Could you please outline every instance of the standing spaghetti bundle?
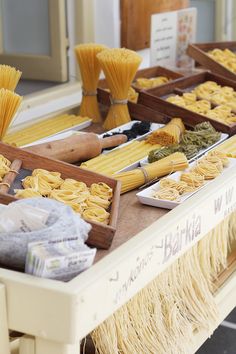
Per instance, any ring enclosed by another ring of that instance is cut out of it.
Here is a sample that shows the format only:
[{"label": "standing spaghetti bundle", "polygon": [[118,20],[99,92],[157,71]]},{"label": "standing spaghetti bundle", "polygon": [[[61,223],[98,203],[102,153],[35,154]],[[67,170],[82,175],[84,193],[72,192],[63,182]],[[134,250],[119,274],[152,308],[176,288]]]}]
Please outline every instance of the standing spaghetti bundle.
[{"label": "standing spaghetti bundle", "polygon": [[0,65],[0,89],[2,88],[14,91],[17,85],[22,74],[22,72],[18,70],[13,67],[6,65]]},{"label": "standing spaghetti bundle", "polygon": [[75,47],[75,52],[80,69],[83,87],[83,96],[82,101],[80,106],[80,110],[79,114],[84,117],[89,117],[95,122],[101,122],[101,116],[99,110],[97,99],[97,87],[100,73],[101,69],[99,62],[97,58],[97,54],[107,48],[103,45],[92,43],[88,44],[82,44]]},{"label": "standing spaghetti bundle", "polygon": [[102,52],[97,55],[99,61],[106,78],[107,83],[109,89],[111,93],[111,106],[108,113],[107,117],[104,123],[104,128],[108,130],[112,129],[118,126],[126,123],[130,121],[130,117],[127,104],[128,100],[128,92],[131,84],[133,80],[138,68],[141,62],[141,58],[138,54],[133,51],[123,48],[116,48],[114,49],[109,49]]},{"label": "standing spaghetti bundle", "polygon": [[121,193],[124,193],[139,187],[144,184],[149,182],[156,178],[164,176],[170,173],[183,170],[188,167],[188,162],[186,157],[183,153],[177,152],[170,155],[160,160],[146,166],[129,171],[113,175],[114,178],[121,181],[122,183]]},{"label": "standing spaghetti bundle", "polygon": [[19,107],[22,100],[22,97],[9,90],[3,88],[1,89],[0,90],[0,141],[4,137],[9,126],[13,118]]},{"label": "standing spaghetti bundle", "polygon": [[181,119],[179,118],[173,118],[169,123],[162,128],[159,129],[150,134],[146,139],[147,143],[154,144],[159,144],[163,146],[167,146],[179,143],[182,136],[185,131],[185,127]]}]

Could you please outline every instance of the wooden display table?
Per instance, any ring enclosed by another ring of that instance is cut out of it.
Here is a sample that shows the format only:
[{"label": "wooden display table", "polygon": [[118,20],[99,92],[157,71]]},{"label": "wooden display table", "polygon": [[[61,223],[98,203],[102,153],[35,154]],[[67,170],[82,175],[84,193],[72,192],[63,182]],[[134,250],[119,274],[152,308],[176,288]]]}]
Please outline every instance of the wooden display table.
[{"label": "wooden display table", "polygon": [[[236,167],[226,172],[181,205],[170,211],[142,205],[136,199],[136,191],[125,194],[121,198],[118,228],[111,248],[107,251],[102,250],[98,251],[95,264],[68,283],[39,278],[6,269],[0,269],[0,353],[10,354],[8,333],[8,329],[27,334],[20,341],[20,347],[19,354],[78,354],[81,340],[158,275],[195,244],[230,213],[236,209]],[[228,270],[222,273],[218,283],[218,290],[215,295],[220,311],[221,322],[236,305],[236,276],[235,267],[236,254],[231,255]],[[193,345],[189,352],[193,353],[207,338],[207,332],[195,333]],[[12,353],[17,354],[17,342],[12,341]],[[178,237],[178,248],[171,247]],[[222,202],[219,208],[215,206],[220,197]],[[231,198],[225,198],[230,192]]]}]

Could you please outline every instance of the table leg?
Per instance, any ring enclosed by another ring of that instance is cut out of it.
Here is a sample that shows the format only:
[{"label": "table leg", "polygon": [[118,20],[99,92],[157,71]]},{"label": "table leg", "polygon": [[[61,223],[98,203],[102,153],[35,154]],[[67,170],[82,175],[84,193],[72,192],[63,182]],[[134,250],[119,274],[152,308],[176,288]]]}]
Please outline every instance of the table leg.
[{"label": "table leg", "polygon": [[61,343],[55,342],[40,338],[36,337],[35,340],[35,354],[79,354],[80,352],[80,343],[78,343],[74,345],[68,345]]},{"label": "table leg", "polygon": [[6,303],[6,299],[5,286],[2,284],[0,284],[0,343],[1,353],[8,354],[10,354],[9,331],[8,328],[7,314]]}]

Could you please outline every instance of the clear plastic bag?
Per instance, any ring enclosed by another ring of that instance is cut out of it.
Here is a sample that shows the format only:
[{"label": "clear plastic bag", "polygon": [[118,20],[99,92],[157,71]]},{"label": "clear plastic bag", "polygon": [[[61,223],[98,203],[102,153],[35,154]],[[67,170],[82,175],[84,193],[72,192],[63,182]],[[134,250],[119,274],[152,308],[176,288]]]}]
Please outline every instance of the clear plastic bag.
[{"label": "clear plastic bag", "polygon": [[30,232],[9,232],[11,233],[4,232],[0,233],[0,264],[8,267],[24,269],[28,244],[34,242],[52,240],[56,240],[59,238],[70,238],[78,235],[82,244],[87,240],[89,231],[91,230],[91,225],[86,222],[68,206],[57,201],[46,198],[33,198],[16,201],[15,203],[21,204],[22,208],[26,205],[40,208],[49,211],[49,216],[47,220],[46,225],[43,229]]}]

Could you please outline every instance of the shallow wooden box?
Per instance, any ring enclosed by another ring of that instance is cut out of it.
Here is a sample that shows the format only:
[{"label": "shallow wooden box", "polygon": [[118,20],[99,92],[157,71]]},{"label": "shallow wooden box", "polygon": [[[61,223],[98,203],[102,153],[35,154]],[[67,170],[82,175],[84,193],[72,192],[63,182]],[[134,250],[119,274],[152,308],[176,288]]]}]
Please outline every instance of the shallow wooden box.
[{"label": "shallow wooden box", "polygon": [[234,52],[236,52],[236,41],[229,41],[227,42],[215,42],[201,43],[191,44],[189,45],[187,50],[187,54],[191,57],[198,63],[215,73],[223,76],[232,80],[236,81],[236,73],[233,72],[229,70],[221,64],[217,62],[213,59],[208,56],[207,52],[214,49],[229,49],[233,51]]},{"label": "shallow wooden box", "polygon": [[[0,203],[5,204],[18,200],[14,195],[14,189],[21,189],[21,179],[31,174],[31,171],[37,168],[46,169],[46,170],[60,172],[63,178],[72,178],[84,182],[89,186],[93,183],[103,182],[113,188],[113,199],[110,212],[110,220],[108,226],[101,223],[88,221],[92,226],[87,243],[98,248],[109,249],[116,231],[120,196],[121,185],[119,181],[81,168],[76,166],[59,161],[47,158],[16,148],[7,145],[0,142],[0,153],[10,160],[12,163],[11,168],[19,171],[18,176],[14,173],[10,172],[4,178],[3,182],[8,182],[11,186],[9,189],[6,185],[1,185],[0,190]],[[23,164],[20,166],[19,160]]]},{"label": "shallow wooden box", "polygon": [[[135,81],[138,78],[148,78],[148,79],[160,76],[164,76],[168,78],[169,78],[170,82],[177,80],[183,77],[184,75],[180,73],[176,72],[161,66],[153,66],[155,67],[151,67],[139,70],[135,76],[132,86],[137,92],[143,91],[147,91],[150,89],[141,89],[137,87],[136,88]],[[163,85],[156,86],[159,87],[167,84],[163,84]]]},{"label": "shallow wooden box", "polygon": [[[160,112],[168,116],[173,117],[181,117],[185,123],[189,126],[194,126],[201,122],[208,121],[219,131],[232,135],[236,133],[236,123],[228,125],[218,121],[212,119],[179,106],[166,101],[165,99],[172,94],[176,94],[180,95],[191,90],[196,86],[206,81],[214,81],[219,84],[225,86],[229,86],[236,90],[236,82],[225,78],[219,75],[214,74],[207,71],[203,71],[203,72],[186,77],[174,82],[165,85],[165,86],[154,88],[146,92],[142,91],[139,95],[138,103],[146,106],[153,110]],[[212,104],[212,108],[214,107]]]}]

